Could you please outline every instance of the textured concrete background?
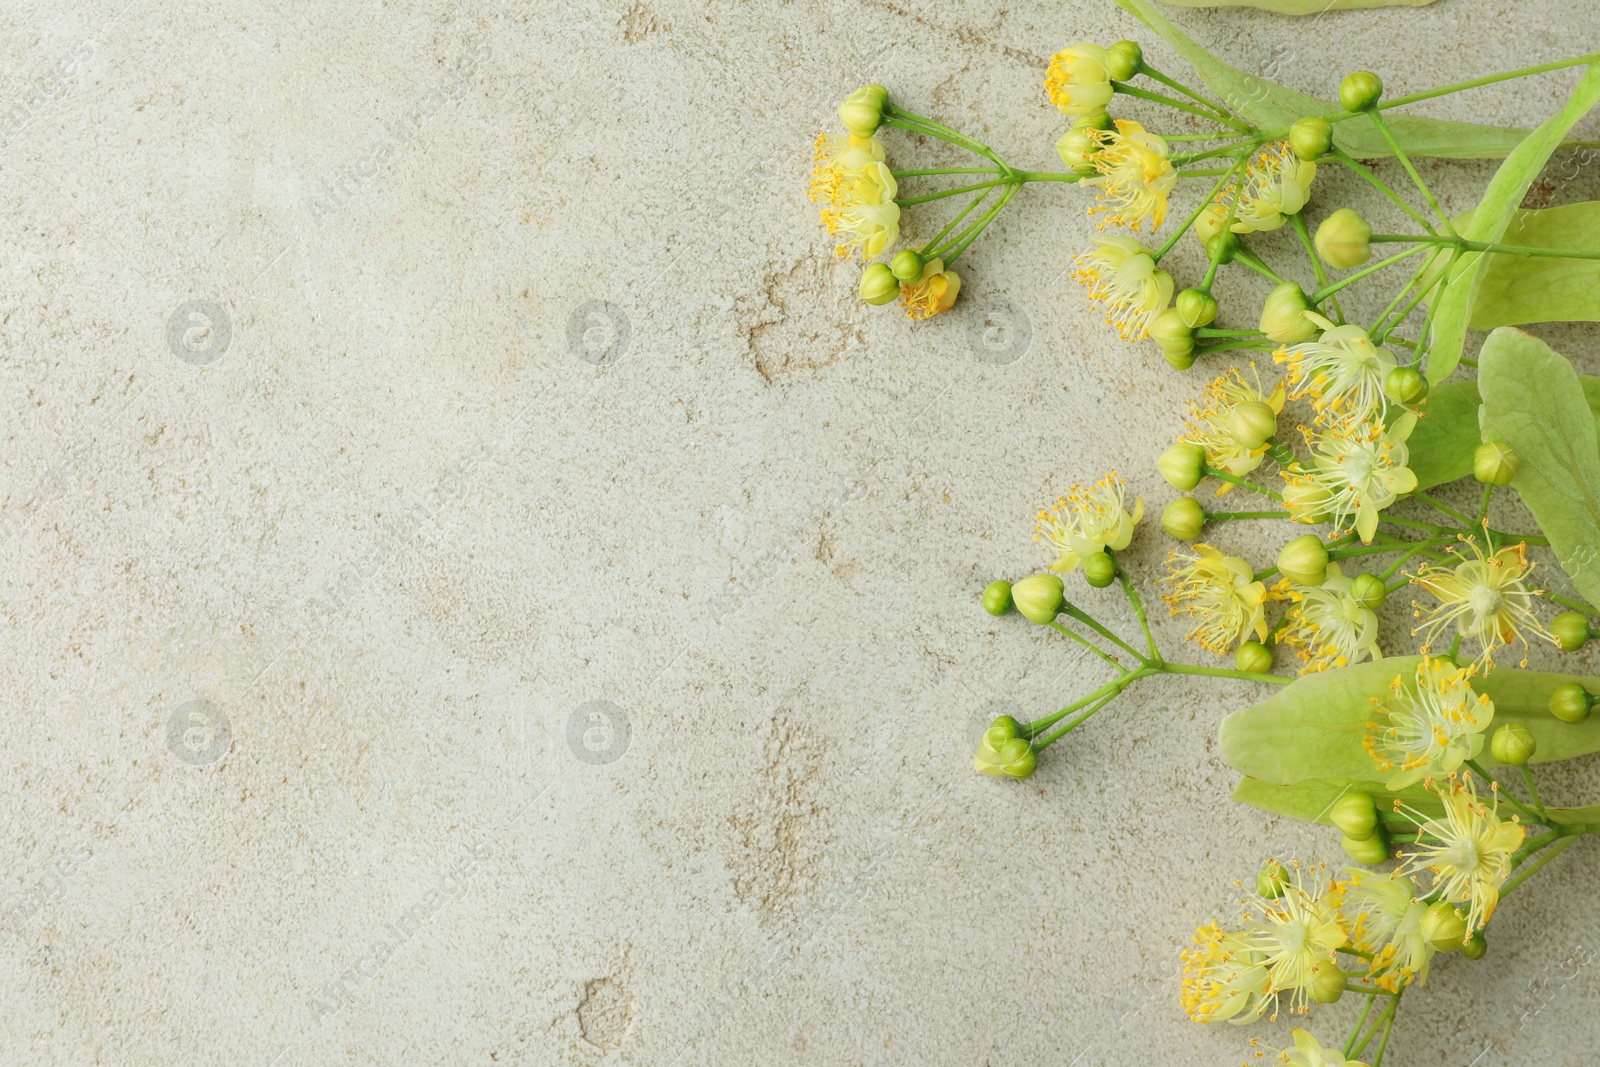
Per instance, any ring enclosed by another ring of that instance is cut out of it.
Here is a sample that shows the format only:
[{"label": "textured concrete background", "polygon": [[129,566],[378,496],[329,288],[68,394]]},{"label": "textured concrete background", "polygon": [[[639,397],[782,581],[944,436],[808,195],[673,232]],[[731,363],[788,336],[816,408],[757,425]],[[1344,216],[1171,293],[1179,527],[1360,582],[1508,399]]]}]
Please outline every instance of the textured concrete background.
[{"label": "textured concrete background", "polygon": [[[1121,468],[1157,514],[1170,495],[1151,466],[1201,382],[1115,340],[1062,272],[1092,231],[1078,190],[1031,188],[964,260],[961,305],[924,325],[860,304],[803,194],[812,136],[845,91],[868,79],[1028,165],[1050,167],[1061,123],[1039,86],[1049,53],[1080,37],[1111,41],[1137,30],[1108,0],[514,3],[11,3],[0,17],[2,362],[0,794],[0,1062],[7,1064],[1109,1064],[1242,1059],[1249,1031],[1189,1024],[1176,1006],[1176,952],[1267,854],[1338,859],[1331,836],[1235,806],[1212,740],[1220,714],[1252,697],[1248,687],[1172,679],[1145,683],[1017,785],[971,774],[974,727],[1002,708],[1038,715],[1100,681],[1095,666],[1018,620],[983,616],[976,595],[987,579],[1038,567],[1031,514],[1073,482]],[[1581,845],[1502,912],[1484,964],[1449,960],[1401,1016],[1391,1063],[1564,1064],[1599,1040],[1591,847]],[[1600,11],[1554,0],[1443,0],[1428,9],[1331,15],[1314,25],[1238,10],[1173,15],[1234,63],[1325,94],[1358,62],[1402,92],[1593,48]],[[1571,77],[1557,76],[1435,104],[1431,113],[1531,123],[1554,109]],[[1470,207],[1491,165],[1430,166],[1452,211]],[[1571,200],[1600,167],[1586,160],[1536,195]],[[1150,579],[1167,546],[1151,522],[1133,556]],[[1592,762],[1550,787],[1581,803]],[[1596,335],[1569,328],[1545,334],[1580,356]],[[1317,187],[1321,209],[1355,189],[1336,174]],[[890,134],[896,159],[944,158]],[[911,236],[943,220],[927,208],[908,215]],[[1342,1035],[1348,1003],[1316,1026]]]}]

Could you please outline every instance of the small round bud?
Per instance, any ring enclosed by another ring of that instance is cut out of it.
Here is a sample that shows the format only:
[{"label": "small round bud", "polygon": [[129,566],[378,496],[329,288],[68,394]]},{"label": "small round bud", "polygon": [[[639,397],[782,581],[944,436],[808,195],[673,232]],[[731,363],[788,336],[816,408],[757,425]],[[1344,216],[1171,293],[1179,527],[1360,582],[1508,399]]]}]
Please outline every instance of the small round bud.
[{"label": "small round bud", "polygon": [[1206,453],[1204,447],[1196,442],[1180,441],[1165,451],[1158,459],[1158,469],[1170,486],[1187,493],[1198,485],[1204,474]]},{"label": "small round bud", "polygon": [[1023,579],[1013,585],[1011,592],[1013,603],[1021,614],[1036,624],[1045,625],[1053,622],[1061,610],[1064,602],[1064,587],[1062,579],[1054,573],[1039,573]]},{"label": "small round bud", "polygon": [[1319,225],[1314,238],[1314,245],[1318,254],[1329,266],[1342,270],[1365,264],[1371,257],[1370,239],[1372,228],[1357,212],[1349,208],[1341,208],[1330,215]]},{"label": "small round bud", "polygon": [[1361,112],[1373,108],[1381,97],[1383,89],[1382,81],[1376,74],[1364,71],[1350,73],[1342,80],[1339,91],[1340,104],[1347,112]]},{"label": "small round bud", "polygon": [[1196,359],[1196,353],[1194,349],[1181,354],[1163,348],[1163,355],[1166,362],[1175,370],[1187,370],[1193,365]]},{"label": "small round bud", "polygon": [[1383,605],[1386,600],[1387,592],[1384,582],[1375,575],[1362,573],[1354,577],[1349,593],[1350,597],[1361,606],[1375,611]]},{"label": "small round bud", "polygon": [[890,262],[890,271],[896,279],[905,283],[914,283],[920,280],[926,263],[923,256],[915,250],[905,249],[895,253]]},{"label": "small round bud", "polygon": [[1296,344],[1307,340],[1318,331],[1316,324],[1303,313],[1311,308],[1305,295],[1299,286],[1291,282],[1286,282],[1274,287],[1263,306],[1259,327],[1269,338],[1283,344]]},{"label": "small round bud", "polygon": [[1028,778],[1037,769],[1037,755],[1029,741],[1015,732],[1021,728],[1011,717],[1000,717],[986,732],[974,759],[975,769],[980,773],[995,777]]},{"label": "small round bud", "polygon": [[1273,652],[1268,646],[1257,640],[1249,640],[1240,644],[1234,653],[1235,664],[1239,670],[1255,674],[1266,674],[1271,670],[1273,663]]},{"label": "small round bud", "polygon": [[850,133],[859,137],[868,137],[873,135],[881,125],[883,109],[888,100],[888,91],[884,86],[874,84],[859,88],[850,94],[838,109],[839,118]]},{"label": "small round bud", "polygon": [[1203,529],[1205,518],[1200,504],[1192,498],[1185,496],[1175,500],[1164,509],[1161,519],[1161,526],[1168,535],[1180,541],[1191,541],[1197,538]]},{"label": "small round bud", "polygon": [[995,718],[988,728],[988,738],[997,744],[1025,735],[1021,724],[1014,716],[1003,715]]},{"label": "small round bud", "polygon": [[1389,399],[1399,404],[1410,405],[1419,403],[1428,395],[1429,386],[1426,378],[1414,366],[1397,366],[1388,371],[1384,380],[1383,389]]},{"label": "small round bud", "polygon": [[1376,804],[1371,795],[1360,791],[1352,791],[1346,793],[1336,801],[1330,813],[1331,822],[1348,838],[1362,840],[1369,839],[1378,832],[1379,822]]},{"label": "small round bud", "polygon": [[1190,327],[1199,328],[1210,325],[1216,318],[1219,311],[1218,303],[1211,293],[1198,288],[1188,288],[1179,293],[1174,304],[1184,323]]},{"label": "small round bud", "polygon": [[1192,354],[1195,346],[1195,330],[1185,322],[1177,308],[1171,307],[1162,312],[1149,327],[1149,335],[1161,348],[1164,354],[1170,358],[1186,358]]},{"label": "small round bud", "polygon": [[1289,874],[1277,860],[1268,860],[1260,869],[1256,877],[1256,890],[1259,895],[1267,899],[1275,899],[1281,896],[1290,881]]},{"label": "small round bud", "polygon": [[1281,549],[1277,559],[1279,570],[1292,581],[1301,586],[1318,586],[1326,579],[1329,560],[1327,548],[1317,534],[1304,534],[1290,541]]},{"label": "small round bud", "polygon": [[1308,116],[1295,121],[1290,128],[1290,146],[1295,155],[1302,161],[1313,162],[1328,152],[1332,144],[1332,127],[1326,118],[1319,116]]},{"label": "small round bud", "polygon": [[1318,1003],[1325,1004],[1335,1003],[1344,995],[1346,984],[1346,975],[1332,962],[1322,961],[1315,966],[1312,973],[1309,991],[1311,998]]},{"label": "small round bud", "polygon": [[1126,82],[1140,71],[1142,64],[1142,49],[1137,43],[1130,40],[1121,40],[1107,49],[1108,62],[1106,68],[1109,79],[1116,82]]},{"label": "small round bud", "polygon": [[1262,448],[1277,431],[1277,412],[1266,401],[1250,400],[1237,404],[1230,417],[1230,427],[1233,437],[1241,446],[1252,450]]},{"label": "small round bud", "polygon": [[1374,865],[1384,862],[1388,857],[1388,846],[1383,834],[1375,834],[1366,838],[1353,838],[1345,835],[1340,843],[1348,856],[1357,862],[1367,865]]},{"label": "small round bud", "polygon": [[1083,571],[1085,579],[1090,586],[1096,588],[1104,588],[1112,584],[1116,577],[1117,569],[1115,562],[1108,553],[1101,551],[1087,556],[1083,562]]},{"label": "small round bud", "polygon": [[1548,705],[1551,714],[1561,721],[1572,724],[1582,723],[1586,720],[1595,700],[1582,684],[1572,682],[1559,684],[1552,692]]},{"label": "small round bud", "polygon": [[1462,948],[1467,932],[1466,919],[1456,907],[1444,901],[1439,901],[1430,906],[1420,920],[1418,932],[1441,952],[1448,952]]},{"label": "small round bud", "polygon": [[1088,112],[1074,119],[1071,129],[1078,130],[1095,130],[1108,131],[1114,127],[1114,123],[1106,110],[1102,109],[1096,111]]},{"label": "small round bud", "polygon": [[1210,259],[1221,264],[1226,264],[1232,262],[1240,246],[1239,236],[1228,229],[1213,236],[1206,241],[1207,254]]},{"label": "small round bud", "polygon": [[1570,652],[1580,651],[1594,634],[1590,627],[1587,615],[1574,611],[1560,613],[1553,621],[1549,630],[1562,650]]},{"label": "small round bud", "polygon": [[859,294],[862,300],[871,305],[882,305],[891,302],[899,295],[900,283],[893,274],[889,266],[882,263],[870,263],[863,271],[859,287]]},{"label": "small round bud", "polygon": [[1520,466],[1520,457],[1510,445],[1503,442],[1489,442],[1479,446],[1474,454],[1473,475],[1479,482],[1496,486],[1505,486],[1511,482]]},{"label": "small round bud", "polygon": [[1466,941],[1461,950],[1463,955],[1467,958],[1474,960],[1483,958],[1487,951],[1487,943],[1481,930]]},{"label": "small round bud", "polygon": [[1010,582],[1003,580],[996,580],[987,586],[982,595],[982,602],[985,611],[993,616],[1004,616],[1014,609],[1012,598],[1012,586]]},{"label": "small round bud", "polygon": [[1075,127],[1062,135],[1056,143],[1056,150],[1064,165],[1076,173],[1082,175],[1089,175],[1095,172],[1094,156],[1100,148],[1100,142],[1085,129]]},{"label": "small round bud", "polygon": [[1535,738],[1526,727],[1518,723],[1508,723],[1497,728],[1491,739],[1490,754],[1497,763],[1509,766],[1525,766],[1537,749]]}]

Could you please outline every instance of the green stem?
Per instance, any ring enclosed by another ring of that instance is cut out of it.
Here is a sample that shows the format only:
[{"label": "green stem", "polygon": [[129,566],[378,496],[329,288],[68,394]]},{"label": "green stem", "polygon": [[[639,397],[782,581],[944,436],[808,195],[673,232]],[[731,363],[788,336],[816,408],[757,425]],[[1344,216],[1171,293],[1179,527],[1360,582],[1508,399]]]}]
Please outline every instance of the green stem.
[{"label": "green stem", "polygon": [[1478,525],[1459,511],[1438,501],[1418,489],[1409,494],[1410,499],[1418,500],[1454,518],[1470,531]]},{"label": "green stem", "polygon": [[1391,131],[1380,110],[1374,109],[1369,112],[1373,122],[1409,175],[1426,202],[1438,218],[1445,232],[1453,235],[1454,231],[1448,217],[1439,206],[1434,196]]},{"label": "green stem", "polygon": [[924,133],[968,149],[996,163],[1004,173],[1010,169],[1001,161],[989,147],[968,137],[949,127],[898,107],[886,104],[883,109],[884,123],[913,132]]},{"label": "green stem", "polygon": [[1393,1026],[1397,1012],[1397,1008],[1401,991],[1394,994],[1395,999],[1390,1003],[1396,1010],[1389,1012],[1377,1050],[1372,1062],[1372,1067],[1381,1067],[1385,1051],[1391,1035]]},{"label": "green stem", "polygon": [[1369,1013],[1376,1000],[1370,995],[1342,1051],[1342,1055],[1347,1058],[1353,1054],[1353,1047],[1364,1026]]},{"label": "green stem", "polygon": [[1223,116],[1239,119],[1238,115],[1224,103],[1219,103],[1210,99],[1141,61],[1139,72],[1168,87],[1177,91]]},{"label": "green stem", "polygon": [[1282,501],[1281,495],[1267,488],[1217,469],[1207,464],[1204,469],[1206,475],[1252,491],[1276,500]]},{"label": "green stem", "polygon": [[[1319,288],[1327,287],[1329,280],[1308,230],[1302,213],[1298,212],[1290,216],[1291,227],[1297,234],[1309,258]],[[1330,295],[1337,316],[1341,325],[1345,320],[1336,295]]]},{"label": "green stem", "polygon": [[1547,863],[1577,840],[1577,836],[1564,836],[1531,863],[1521,869],[1500,888],[1500,899],[1502,900]]},{"label": "green stem", "polygon": [[1175,244],[1183,233],[1187,232],[1195,222],[1209,207],[1212,202],[1228,181],[1244,163],[1242,159],[1223,176],[1203,199],[1181,226],[1175,230],[1151,258],[1158,264],[1162,258]]},{"label": "green stem", "polygon": [[933,259],[931,252],[937,245],[941,241],[975,209],[987,198],[992,190],[987,190],[980,196],[976,197],[942,229],[918,251],[924,258]]},{"label": "green stem", "polygon": [[1378,577],[1386,583],[1406,562],[1420,553],[1427,552],[1429,548],[1433,546],[1438,537],[1431,537],[1419,542],[1417,542]]},{"label": "green stem", "polygon": [[1386,196],[1403,210],[1429,234],[1436,234],[1435,228],[1428,221],[1384,182],[1368,169],[1335,145],[1330,150],[1331,154],[1348,168],[1354,171]]},{"label": "green stem", "polygon": [[896,203],[903,208],[954,196],[993,188],[1002,185],[1010,185],[1013,181],[1009,178],[1000,178],[991,181],[969,185],[921,196],[897,199]]},{"label": "green stem", "polygon": [[1145,656],[1081,609],[1070,603],[1066,603],[1063,607],[1064,613],[1088,626],[1103,637],[1117,645],[1141,662],[1145,660]]},{"label": "green stem", "polygon": [[931,168],[890,171],[896,179],[921,176],[955,175],[966,174],[1000,173],[997,167],[975,168]]},{"label": "green stem", "polygon": [[[1118,562],[1117,573],[1126,598],[1138,621],[1146,639],[1150,661],[1160,662],[1161,658],[1157,644],[1150,627],[1142,599],[1130,576]],[[1114,554],[1107,548],[1106,553],[1116,562]]]},{"label": "green stem", "polygon": [[[1380,521],[1405,528],[1434,533],[1471,535],[1478,531],[1400,518],[1389,515],[1382,515]],[[1491,528],[1488,533],[1494,537],[1509,542],[1522,541],[1531,546],[1549,547],[1548,539],[1539,535],[1513,534]]]},{"label": "green stem", "polygon": [[1098,656],[1107,663],[1120,671],[1124,671],[1128,669],[1106,652],[1077,632],[1053,620],[1048,625],[1067,636]]},{"label": "green stem", "polygon": [[1528,791],[1532,805],[1540,814],[1541,821],[1548,825],[1548,815],[1540,799],[1531,772],[1525,763],[1520,769],[1525,786]]},{"label": "green stem", "polygon": [[1123,82],[1112,82],[1112,87],[1116,93],[1163,104],[1217,123],[1234,128],[1242,133],[1253,135],[1256,131],[1243,122],[1198,109],[1194,106],[1172,97],[1135,87]]},{"label": "green stem", "polygon": [[1401,998],[1397,996],[1390,1000],[1370,1031],[1352,1050],[1351,1055],[1360,1055],[1367,1045],[1378,1032],[1379,1026],[1384,1028],[1384,1041],[1386,1045],[1388,1034],[1388,1029],[1392,1024]]},{"label": "green stem", "polygon": [[1362,279],[1427,249],[1428,245],[1421,245],[1371,265],[1328,286],[1322,287],[1308,297],[1311,302],[1318,303],[1329,296]]},{"label": "green stem", "polygon": [[[1434,89],[1379,101],[1378,110],[1387,110],[1457,92],[1518,78],[1579,65],[1585,65],[1600,61],[1600,53],[1591,53],[1584,56],[1533,66],[1499,74],[1486,76]],[[1355,115],[1349,114],[1330,117],[1329,122],[1336,122]]]},{"label": "green stem", "polygon": [[1259,519],[1282,519],[1288,517],[1286,512],[1280,511],[1246,511],[1244,512],[1220,512],[1204,513],[1205,522]]},{"label": "green stem", "polygon": [[[1504,790],[1496,789],[1501,802],[1508,805],[1518,814],[1524,818],[1543,825],[1543,815],[1524,804]],[[1495,783],[1496,781],[1483,767],[1477,760],[1470,759],[1465,761],[1465,765],[1488,782]]]},{"label": "green stem", "polygon": [[[1277,284],[1283,284],[1286,280],[1274,271],[1252,251],[1247,248],[1241,243],[1238,247],[1235,254],[1235,261],[1241,263]],[[1313,300],[1314,303],[1320,303],[1320,300]]]},{"label": "green stem", "polygon": [[1373,329],[1374,343],[1380,344],[1398,323],[1404,319],[1426,295],[1426,290],[1418,292],[1390,324],[1390,318],[1402,304],[1428,271],[1439,255],[1441,250],[1437,249],[1425,258],[1379,316]]},{"label": "green stem", "polygon": [[1541,595],[1554,602],[1594,617],[1600,617],[1600,610],[1586,602],[1547,591],[1542,591]]},{"label": "green stem", "polygon": [[1296,680],[1283,676],[1250,672],[1228,668],[1219,668],[1182,664],[1165,663],[1158,669],[1168,673],[1227,678],[1286,685]]},{"label": "green stem", "polygon": [[1564,258],[1586,260],[1600,259],[1600,251],[1583,251],[1534,246],[1510,245],[1493,242],[1483,242],[1445,236],[1425,237],[1414,235],[1399,235],[1384,234],[1371,236],[1370,243],[1398,243],[1429,244],[1437,246],[1454,246],[1469,252],[1490,253],[1529,257]]},{"label": "green stem", "polygon": [[947,267],[953,263],[1007,205],[1020,188],[1020,184],[1013,184],[1006,188],[994,205],[985,212],[952,247],[944,252],[942,256]]}]

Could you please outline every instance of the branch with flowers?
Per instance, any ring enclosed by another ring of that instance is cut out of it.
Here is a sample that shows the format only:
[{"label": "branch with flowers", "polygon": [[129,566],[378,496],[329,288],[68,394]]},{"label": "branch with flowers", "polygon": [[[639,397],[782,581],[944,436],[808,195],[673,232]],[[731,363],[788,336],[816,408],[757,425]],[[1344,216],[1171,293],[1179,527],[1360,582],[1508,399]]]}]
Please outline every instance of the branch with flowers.
[{"label": "branch with flowers", "polygon": [[[1193,663],[1161,651],[1126,554],[1144,518],[1144,502],[1116,473],[1070,491],[1038,517],[1036,539],[1052,551],[1048,570],[986,587],[982,605],[992,616],[1018,615],[1094,656],[1110,678],[1040,718],[995,718],[975,753],[975,770],[1000,778],[1029,778],[1049,750],[1143,680],[1170,673],[1260,682],[1273,692],[1222,720],[1221,752],[1241,777],[1235,798],[1268,811],[1336,827],[1353,867],[1266,863],[1235,920],[1203,926],[1185,954],[1184,1009],[1199,1022],[1249,1022],[1354,996],[1364,1000],[1358,1021],[1337,1049],[1297,1028],[1283,1063],[1381,1065],[1404,993],[1425,981],[1436,953],[1483,958],[1496,906],[1581,836],[1600,831],[1600,807],[1554,807],[1538,789],[1536,766],[1600,751],[1599,678],[1526,670],[1531,640],[1577,652],[1600,632],[1600,384],[1516,324],[1600,317],[1600,202],[1524,212],[1526,190],[1600,97],[1600,52],[1392,98],[1369,71],[1343,77],[1335,104],[1246,77],[1211,58],[1143,0],[1119,0],[1192,64],[1201,80],[1190,84],[1152,66],[1137,43],[1077,44],[1052,57],[1044,90],[1071,124],[1055,145],[1064,171],[1021,170],[975,139],[908,110],[876,84],[856,91],[839,110],[845,133],[819,138],[811,188],[842,256],[863,255],[860,296],[924,320],[952,308],[962,287],[952,264],[1030,184],[1080,184],[1094,189],[1099,234],[1070,272],[1124,340],[1153,342],[1173,369],[1215,368],[1190,405],[1188,429],[1155,463],[1177,496],[1162,509],[1160,527],[1181,545],[1170,553],[1160,600],[1192,621],[1189,640],[1224,663]],[[1403,113],[1410,103],[1573,67],[1581,73],[1565,105],[1533,131],[1440,122]],[[1503,158],[1474,211],[1450,217],[1414,161],[1425,155]],[[1328,166],[1351,171],[1373,198],[1414,223],[1412,232],[1375,233],[1360,203],[1336,206],[1312,226],[1317,175]],[[893,132],[945,143],[964,166],[892,169],[881,137]],[[1225,317],[1220,284],[1242,274],[1266,277],[1271,292],[1241,323]],[[928,242],[897,250],[903,211],[948,200],[947,219]],[[1254,545],[1270,537],[1274,521],[1304,528],[1265,566],[1221,547],[1237,529]],[[1187,232],[1205,249],[1205,273],[1181,291],[1164,263]],[[1386,633],[1378,612],[1404,590],[1414,596],[1409,634]],[[1156,240],[1187,177],[1206,180],[1169,235]],[[1381,293],[1384,309],[1371,320],[1346,316],[1357,292]],[[1110,115],[1122,107],[1166,109],[1166,126]],[[1468,327],[1492,330],[1475,360],[1463,356]],[[1393,159],[1405,180],[1391,184],[1364,160]],[[1560,590],[1535,582],[1535,570],[1554,557]],[[952,186],[903,196],[913,180]],[[1108,611],[1095,600],[1115,584]]]}]

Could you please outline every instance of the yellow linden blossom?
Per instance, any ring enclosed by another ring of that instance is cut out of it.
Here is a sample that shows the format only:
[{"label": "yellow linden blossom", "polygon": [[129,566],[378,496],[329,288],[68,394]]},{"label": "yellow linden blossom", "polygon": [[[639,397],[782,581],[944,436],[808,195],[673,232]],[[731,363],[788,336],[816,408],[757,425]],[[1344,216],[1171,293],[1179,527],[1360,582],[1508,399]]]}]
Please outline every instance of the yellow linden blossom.
[{"label": "yellow linden blossom", "polygon": [[900,208],[894,199],[897,194],[897,183],[886,163],[870,161],[835,196],[836,209],[823,209],[822,216],[829,233],[851,235],[835,249],[838,256],[846,259],[858,248],[869,259],[882,253],[898,239]]},{"label": "yellow linden blossom", "polygon": [[883,147],[876,137],[819,133],[815,143],[810,195],[812,201],[840,206],[849,199],[853,182],[869,164],[885,162],[886,157]]},{"label": "yellow linden blossom", "polygon": [[[1232,368],[1204,387],[1199,402],[1191,401],[1188,432],[1180,439],[1200,444],[1205,449],[1207,465],[1241,478],[1258,468],[1267,450],[1266,443],[1255,449],[1244,448],[1236,439],[1232,430],[1233,411],[1239,404],[1249,401],[1265,402],[1276,413],[1281,411],[1285,402],[1285,385],[1281,380],[1270,393],[1263,392],[1256,366],[1251,363],[1253,382],[1246,381],[1238,367]],[[1233,483],[1222,482],[1216,493],[1219,497],[1234,488]]]},{"label": "yellow linden blossom", "polygon": [[1286,1050],[1277,1050],[1276,1062],[1293,1067],[1368,1067],[1365,1063],[1344,1058],[1342,1051],[1323,1048],[1314,1036],[1302,1028],[1294,1028],[1291,1033],[1295,1048]]},{"label": "yellow linden blossom", "polygon": [[1484,745],[1484,733],[1492,721],[1496,709],[1488,696],[1474,692],[1469,681],[1477,672],[1476,664],[1460,669],[1447,659],[1424,657],[1415,669],[1414,686],[1407,686],[1402,676],[1390,684],[1392,698],[1376,707],[1377,721],[1370,722],[1363,744],[1380,772],[1390,775],[1385,787],[1392,791],[1410,786],[1430,775],[1455,771],[1464,761],[1476,758]]},{"label": "yellow linden blossom", "polygon": [[[1309,200],[1309,191],[1317,169],[1314,163],[1302,161],[1294,154],[1288,142],[1277,142],[1265,147],[1247,167],[1244,179],[1244,189],[1231,229],[1238,235],[1281,228],[1288,216],[1300,212]],[[1224,200],[1231,200],[1232,196],[1225,191]]]},{"label": "yellow linden blossom", "polygon": [[[1528,645],[1524,630],[1554,641],[1529,608],[1539,592],[1528,589],[1523,580],[1537,565],[1526,558],[1526,545],[1522,543],[1501,549],[1487,558],[1473,538],[1464,538],[1473,555],[1452,568],[1421,565],[1412,581],[1437,597],[1439,604],[1425,616],[1419,610],[1413,613],[1424,622],[1411,633],[1423,636],[1425,653],[1430,651],[1435,641],[1454,623],[1455,632],[1479,644],[1478,660],[1491,670],[1494,650],[1521,639],[1525,652]],[[1459,556],[1455,545],[1447,550]],[[1525,654],[1520,666],[1528,665]]]},{"label": "yellow linden blossom", "polygon": [[1107,323],[1113,325],[1124,340],[1138,341],[1147,337],[1152,323],[1167,307],[1172,298],[1173,282],[1169,274],[1157,267],[1151,254],[1133,237],[1096,238],[1096,248],[1075,257],[1071,276],[1084,285],[1091,303],[1104,303]]},{"label": "yellow linden blossom", "polygon": [[1138,230],[1147,219],[1152,233],[1164,222],[1169,195],[1175,186],[1178,175],[1168,158],[1168,146],[1164,139],[1148,132],[1137,122],[1118,119],[1113,130],[1093,132],[1101,147],[1092,158],[1097,174],[1082,184],[1099,186],[1098,205],[1089,209],[1091,215],[1104,214],[1107,221]]},{"label": "yellow linden blossom", "polygon": [[1226,556],[1212,546],[1196,542],[1192,552],[1176,549],[1167,559],[1169,571],[1164,581],[1172,586],[1172,592],[1162,597],[1175,617],[1180,607],[1185,608],[1198,625],[1186,636],[1208,650],[1221,655],[1253,632],[1258,640],[1264,640],[1268,632],[1264,608],[1271,597],[1265,584],[1254,579],[1252,567],[1242,558]]},{"label": "yellow linden blossom", "polygon": [[1294,520],[1310,522],[1332,521],[1341,533],[1352,525],[1364,543],[1370,543],[1376,532],[1380,511],[1417,487],[1416,475],[1406,466],[1409,458],[1406,442],[1418,421],[1414,412],[1407,411],[1386,430],[1380,422],[1326,427],[1314,437],[1307,431],[1306,438],[1316,451],[1309,468],[1298,463],[1282,474],[1289,483],[1284,502]]},{"label": "yellow linden blossom", "polygon": [[1103,111],[1114,95],[1108,72],[1109,57],[1105,49],[1092,43],[1081,43],[1056,53],[1051,59],[1044,83],[1049,98],[1064,115],[1078,117]]},{"label": "yellow linden blossom", "polygon": [[1329,563],[1327,576],[1319,587],[1289,588],[1286,594],[1296,604],[1287,614],[1287,626],[1277,639],[1278,643],[1296,649],[1301,663],[1300,674],[1307,674],[1383,657],[1377,645],[1378,619],[1374,612],[1357,601],[1351,594],[1354,579],[1343,576],[1337,564]]},{"label": "yellow linden blossom", "polygon": [[942,259],[936,258],[925,262],[921,277],[915,283],[901,283],[901,303],[911,319],[923,319],[947,310],[955,303],[961,284],[959,276],[952,270],[946,270]]},{"label": "yellow linden blossom", "polygon": [[1341,888],[1330,880],[1319,886],[1320,874],[1308,888],[1298,872],[1276,900],[1253,896],[1244,902],[1248,910],[1242,915],[1242,929],[1228,932],[1213,924],[1200,928],[1194,939],[1196,947],[1182,952],[1185,970],[1181,1000],[1187,1014],[1197,1021],[1253,1021],[1269,1014],[1275,1021],[1279,998],[1288,997],[1290,1012],[1307,1012],[1312,981],[1322,966],[1335,966],[1335,952],[1349,941],[1338,910]]},{"label": "yellow linden blossom", "polygon": [[1388,350],[1373,344],[1366,330],[1354,324],[1338,326],[1315,312],[1304,312],[1323,331],[1316,341],[1280,347],[1274,355],[1275,362],[1283,363],[1294,388],[1292,399],[1309,398],[1320,419],[1331,422],[1359,423],[1383,419],[1387,405],[1383,387],[1386,374],[1396,366],[1396,360]]},{"label": "yellow linden blossom", "polygon": [[1417,843],[1402,849],[1402,874],[1428,870],[1434,878],[1427,891],[1450,903],[1467,906],[1467,938],[1491,918],[1499,899],[1500,889],[1509,874],[1511,856],[1522,844],[1527,833],[1515,818],[1504,822],[1497,815],[1497,796],[1493,807],[1480,802],[1470,774],[1460,779],[1453,775],[1447,788],[1428,783],[1445,808],[1442,818],[1424,818],[1409,808],[1401,809],[1419,828]]},{"label": "yellow linden blossom", "polygon": [[1049,568],[1058,573],[1070,573],[1087,557],[1104,549],[1119,551],[1129,546],[1136,525],[1143,516],[1142,497],[1137,498],[1132,512],[1128,510],[1125,502],[1126,484],[1116,472],[1112,472],[1090,488],[1075,484],[1055,505],[1054,512],[1039,511],[1036,539],[1047,541],[1056,548],[1059,557]]},{"label": "yellow linden blossom", "polygon": [[1431,959],[1437,950],[1421,930],[1421,921],[1430,906],[1413,880],[1362,868],[1345,868],[1341,911],[1350,930],[1353,947],[1370,954],[1369,975],[1379,987],[1394,992],[1413,981],[1425,984]]}]

